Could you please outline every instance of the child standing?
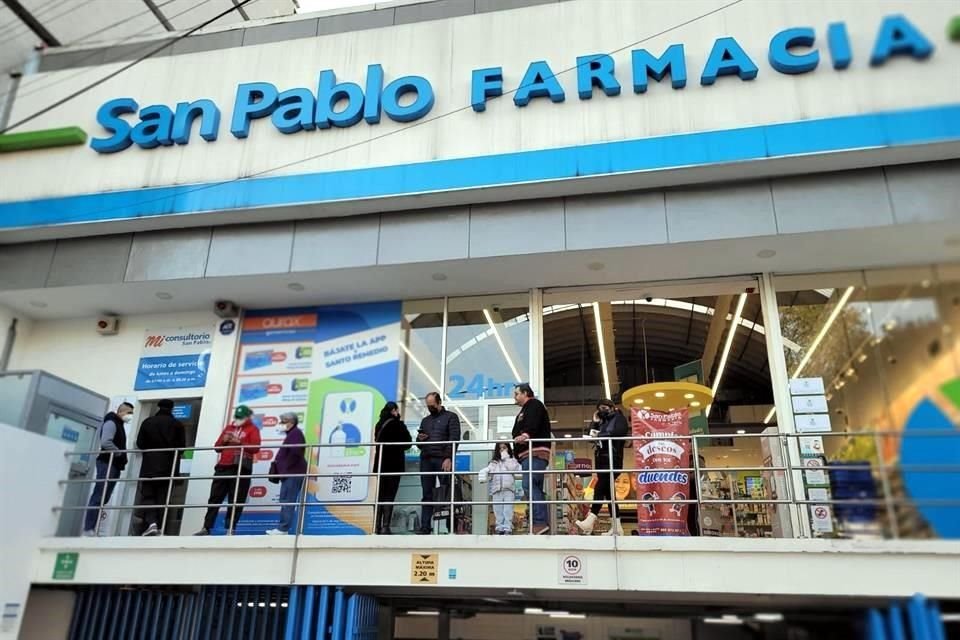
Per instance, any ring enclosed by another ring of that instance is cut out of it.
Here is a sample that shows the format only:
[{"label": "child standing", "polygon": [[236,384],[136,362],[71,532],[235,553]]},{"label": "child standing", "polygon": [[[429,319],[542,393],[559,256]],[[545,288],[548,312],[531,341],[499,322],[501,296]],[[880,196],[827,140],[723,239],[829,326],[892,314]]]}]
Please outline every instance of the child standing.
[{"label": "child standing", "polygon": [[522,471],[519,463],[513,456],[513,451],[509,442],[498,443],[495,449],[491,463],[479,473],[481,481],[489,481],[489,487],[496,521],[495,530],[498,535],[508,535],[512,533],[512,520],[515,495],[515,473]]}]

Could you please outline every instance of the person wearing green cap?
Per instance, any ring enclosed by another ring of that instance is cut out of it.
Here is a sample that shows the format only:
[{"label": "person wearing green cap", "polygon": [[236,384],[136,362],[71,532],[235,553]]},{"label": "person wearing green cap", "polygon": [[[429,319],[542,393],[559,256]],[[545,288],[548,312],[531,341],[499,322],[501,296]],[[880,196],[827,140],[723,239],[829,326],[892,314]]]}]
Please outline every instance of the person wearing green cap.
[{"label": "person wearing green cap", "polygon": [[239,405],[235,408],[233,421],[224,428],[214,446],[219,455],[214,471],[215,478],[212,482],[208,506],[203,528],[194,535],[209,535],[215,524],[221,503],[226,499],[230,503],[237,503],[228,507],[225,525],[229,533],[233,532],[240,518],[249,492],[254,458],[260,449],[261,439],[259,430],[251,419],[252,411],[247,405]]}]

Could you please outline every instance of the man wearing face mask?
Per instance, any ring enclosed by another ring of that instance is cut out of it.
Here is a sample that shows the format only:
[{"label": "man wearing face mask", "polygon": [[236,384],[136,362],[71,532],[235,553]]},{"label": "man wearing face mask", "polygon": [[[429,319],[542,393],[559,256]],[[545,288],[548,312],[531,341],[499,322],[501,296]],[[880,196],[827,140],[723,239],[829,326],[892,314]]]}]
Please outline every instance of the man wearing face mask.
[{"label": "man wearing face mask", "polygon": [[171,400],[165,399],[158,402],[156,413],[141,424],[137,437],[137,448],[143,452],[138,487],[140,514],[146,526],[142,536],[152,536],[161,534],[164,523],[165,504],[171,493],[171,478],[179,474],[179,462],[182,451],[186,445],[184,427],[172,414],[174,404]]},{"label": "man wearing face mask", "polygon": [[122,402],[117,409],[106,414],[97,433],[101,453],[97,456],[95,465],[97,481],[93,487],[85,516],[83,535],[88,537],[97,535],[97,526],[101,516],[101,505],[109,503],[118,478],[127,464],[126,443],[126,434],[124,425],[132,421],[134,406],[127,402]]},{"label": "man wearing face mask", "polygon": [[213,474],[218,477],[212,481],[208,502],[209,506],[205,518],[204,527],[194,535],[208,536],[214,527],[219,510],[219,505],[225,500],[236,505],[227,507],[225,526],[228,532],[232,533],[239,520],[250,489],[254,456],[260,451],[261,438],[259,430],[251,419],[252,411],[247,405],[238,405],[234,412],[233,421],[224,428],[214,445],[219,455]]},{"label": "man wearing face mask", "polygon": [[594,491],[594,502],[591,507],[591,511],[584,520],[576,522],[577,527],[587,535],[592,533],[602,506],[606,504],[610,513],[611,527],[604,535],[624,535],[618,514],[615,513],[614,496],[611,485],[611,468],[615,477],[623,467],[623,453],[625,440],[611,440],[628,436],[629,426],[625,417],[616,407],[612,400],[604,399],[599,402],[590,427],[589,436],[594,439],[595,470],[597,475],[597,481]]},{"label": "man wearing face mask", "polygon": [[[450,473],[452,469],[453,444],[440,444],[432,445],[428,442],[460,441],[461,429],[458,417],[453,413],[446,410],[442,405],[440,393],[432,392],[426,396],[426,403],[429,413],[422,421],[416,437],[421,452],[420,463],[420,472],[428,472],[421,475],[422,501],[426,503],[434,501],[434,492],[438,479],[441,486],[450,486]],[[434,506],[429,504],[423,504],[421,512],[421,527],[418,533],[424,535],[431,535]],[[447,529],[452,531],[450,521]]]},{"label": "man wearing face mask", "polygon": [[267,531],[267,535],[287,535],[295,523],[297,508],[296,504],[301,498],[301,491],[307,469],[307,463],[305,457],[305,437],[303,431],[298,427],[299,417],[295,412],[285,412],[280,417],[280,430],[285,433],[284,446],[277,452],[274,463],[276,475],[281,476],[279,501],[282,505],[280,519],[278,527]]}]

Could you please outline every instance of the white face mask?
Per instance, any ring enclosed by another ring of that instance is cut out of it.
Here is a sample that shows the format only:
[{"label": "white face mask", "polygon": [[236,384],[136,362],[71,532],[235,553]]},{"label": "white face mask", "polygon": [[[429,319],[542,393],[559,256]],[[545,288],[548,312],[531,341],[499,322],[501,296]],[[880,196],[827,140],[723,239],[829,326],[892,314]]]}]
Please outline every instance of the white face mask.
[{"label": "white face mask", "polygon": [[246,418],[236,418],[233,420],[233,424],[238,427],[242,425],[246,422]]},{"label": "white face mask", "polygon": [[121,418],[124,423],[129,423],[133,420],[133,415],[131,414],[126,414]]},{"label": "white face mask", "polygon": [[510,453],[506,450],[501,450],[500,453],[501,460],[505,460],[511,457]]}]

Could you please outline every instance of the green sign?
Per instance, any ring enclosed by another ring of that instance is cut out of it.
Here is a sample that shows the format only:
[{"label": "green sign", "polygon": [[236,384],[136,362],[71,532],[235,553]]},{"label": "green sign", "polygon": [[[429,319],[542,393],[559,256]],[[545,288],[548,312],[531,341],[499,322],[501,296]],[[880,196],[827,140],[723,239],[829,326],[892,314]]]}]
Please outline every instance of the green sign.
[{"label": "green sign", "polygon": [[74,580],[79,557],[79,553],[75,552],[62,552],[57,554],[53,574],[53,580]]}]

